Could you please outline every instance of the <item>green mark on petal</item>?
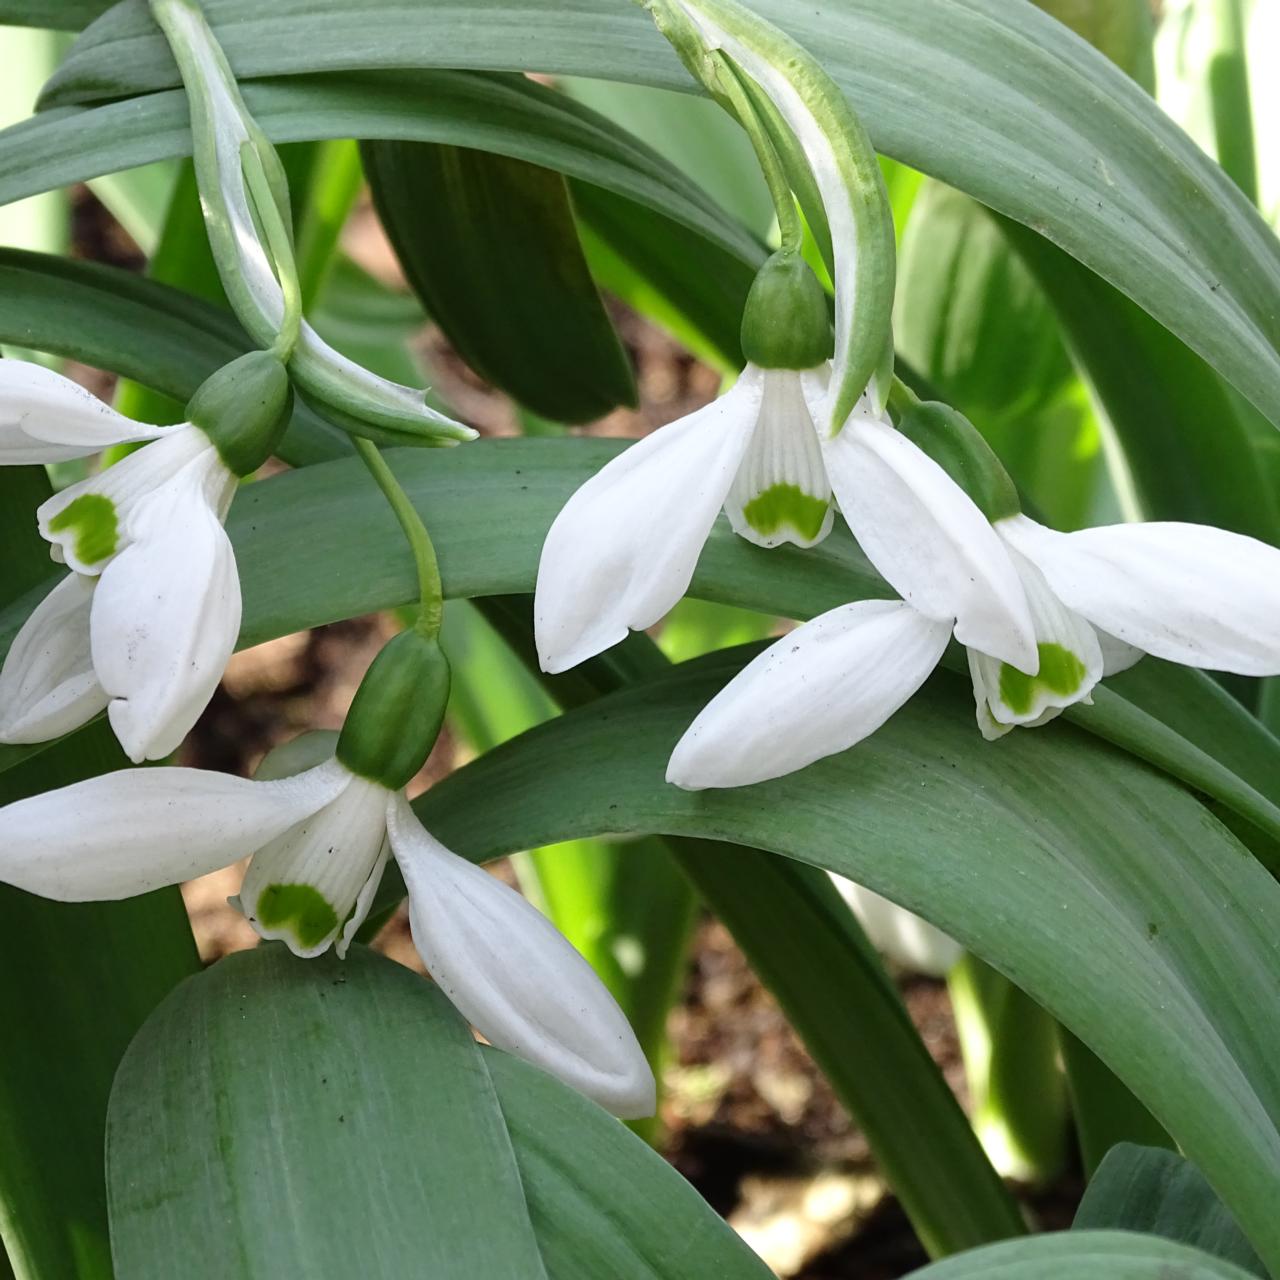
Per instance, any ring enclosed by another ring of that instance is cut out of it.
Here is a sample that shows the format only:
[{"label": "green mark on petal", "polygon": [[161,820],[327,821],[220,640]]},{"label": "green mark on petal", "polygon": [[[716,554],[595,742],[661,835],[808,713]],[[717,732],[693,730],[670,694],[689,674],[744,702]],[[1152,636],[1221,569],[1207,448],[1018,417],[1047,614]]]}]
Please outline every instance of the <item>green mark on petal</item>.
[{"label": "green mark on petal", "polygon": [[748,524],[763,536],[772,536],[784,526],[790,526],[803,540],[812,541],[821,532],[829,507],[829,500],[817,498],[807,494],[794,484],[782,483],[771,486],[744,505],[743,514]]},{"label": "green mark on petal", "polygon": [[317,946],[338,929],[339,922],[335,910],[314,887],[304,884],[269,885],[263,890],[258,899],[256,911],[258,922],[268,929],[289,929],[298,945],[305,950]]},{"label": "green mark on petal", "polygon": [[74,535],[74,555],[84,565],[93,565],[105,560],[116,552],[118,537],[118,525],[115,505],[111,499],[99,494],[84,494],[72,501],[50,521],[50,531],[59,534],[71,531]]},{"label": "green mark on petal", "polygon": [[1029,676],[1008,664],[1002,664],[1000,679],[1000,697],[1015,714],[1024,715],[1032,709],[1037,689],[1043,688],[1058,696],[1068,696],[1079,689],[1087,673],[1085,665],[1075,654],[1057,643],[1041,643],[1037,646],[1040,660],[1039,675]]}]

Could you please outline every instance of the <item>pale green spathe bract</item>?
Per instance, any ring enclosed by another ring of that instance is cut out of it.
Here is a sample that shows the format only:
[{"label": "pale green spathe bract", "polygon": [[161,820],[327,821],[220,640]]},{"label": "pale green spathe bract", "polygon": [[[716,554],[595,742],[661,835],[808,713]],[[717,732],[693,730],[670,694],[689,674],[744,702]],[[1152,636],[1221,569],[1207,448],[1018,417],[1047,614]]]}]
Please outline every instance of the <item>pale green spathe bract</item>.
[{"label": "pale green spathe bract", "polygon": [[[277,207],[271,214],[288,224],[289,198],[283,170],[271,144],[247,110],[234,77],[199,8],[188,0],[152,0],[151,11],[163,28],[181,70],[191,114],[195,164],[206,224],[220,277],[240,321],[264,348],[274,343],[285,315],[285,296],[271,257],[255,222],[255,199],[246,180],[244,148],[251,149]],[[408,442],[447,444],[474,439],[476,432],[426,405],[423,392],[381,378],[335,351],[303,320],[288,368],[302,390],[332,409],[350,429],[379,433]]]},{"label": "pale green spathe bract", "polygon": [[869,391],[873,411],[882,411],[887,387],[876,375],[881,366],[891,321],[895,270],[895,242],[891,211],[876,157],[865,129],[841,92],[817,61],[790,37],[732,0],[646,0],[646,4],[693,74],[716,90],[705,53],[720,49],[758,86],[790,132],[818,189],[831,236],[836,307],[833,375],[819,424],[826,433],[838,433],[864,391]]}]

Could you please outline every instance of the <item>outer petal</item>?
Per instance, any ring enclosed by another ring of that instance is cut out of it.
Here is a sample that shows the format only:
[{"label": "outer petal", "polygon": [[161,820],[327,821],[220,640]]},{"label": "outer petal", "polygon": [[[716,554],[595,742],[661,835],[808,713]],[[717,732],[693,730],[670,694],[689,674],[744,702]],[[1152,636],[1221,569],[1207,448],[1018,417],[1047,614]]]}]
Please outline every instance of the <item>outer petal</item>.
[{"label": "outer petal", "polygon": [[262,938],[283,940],[295,954],[303,958],[317,957],[337,941],[345,953],[349,926],[352,934],[363,918],[385,861],[387,789],[345,771],[336,761],[335,768],[347,773],[344,787],[333,799],[258,851],[248,868],[238,900],[241,909]]},{"label": "outer petal", "polygon": [[546,918],[510,888],[440,844],[423,829],[402,795],[396,795],[387,808],[391,843],[408,888],[413,940],[432,976],[461,1012],[492,1044],[530,1061],[625,1119],[653,1114],[656,1103],[654,1079],[627,1020],[593,970]]},{"label": "outer petal", "polygon": [[891,960],[909,971],[935,977],[943,977],[964,952],[961,945],[927,921],[869,889],[834,873],[829,873],[832,881],[859,921],[873,946]]},{"label": "outer petal", "polygon": [[842,606],[803,624],[753,660],[706,706],[678,743],[667,767],[666,780],[687,789],[740,786],[786,775],[824,757],[849,748],[878,729],[917,690],[937,664],[949,640],[950,624],[931,620],[899,601],[866,601]]},{"label": "outer petal", "polygon": [[554,673],[564,671],[624,639],[629,629],[644,629],[665,616],[687,589],[703,545],[728,492],[755,425],[763,388],[758,373],[748,369],[732,390],[711,405],[651,434],[622,453],[576,491],[554,521],[541,553],[534,608],[537,646],[542,669]]},{"label": "outer petal", "polygon": [[127,545],[129,525],[139,504],[163,487],[212,446],[203,432],[189,425],[169,429],[167,436],[149,447],[136,451],[99,474],[67,488],[47,500],[36,510],[40,534],[54,546],[55,557],[80,573],[97,574]]},{"label": "outer petal", "polygon": [[1162,658],[1187,665],[1254,676],[1280,674],[1280,551],[1252,538],[1205,526],[1170,522],[1119,525],[1060,534],[1021,516],[1000,523],[1007,538],[1038,565],[1059,597],[1096,626],[1122,642]]},{"label": "outer petal", "polygon": [[[1068,608],[1052,591],[1035,564],[1010,547],[1009,552],[1023,584],[1031,612],[1040,661],[1038,674],[1030,676],[995,658],[969,649],[969,663],[977,698],[980,688],[991,719],[1000,727],[1039,725],[1068,705],[1091,702],[1090,694],[1104,673],[1104,660],[1095,629],[1080,615]],[[998,736],[988,732],[980,701],[978,718],[986,737]]]},{"label": "outer petal", "polygon": [[764,370],[759,372],[764,390],[756,426],[725,503],[725,511],[736,533],[766,549],[788,542],[804,547],[814,546],[829,534],[834,516],[831,493],[817,432],[806,402],[802,382],[809,374],[786,370]]},{"label": "outer petal", "polygon": [[240,587],[232,547],[216,515],[205,500],[209,468],[222,466],[215,457],[196,459],[172,484],[140,506],[128,530],[133,542],[103,572],[91,615],[91,637],[94,666],[111,701],[108,717],[122,745],[132,760],[161,759],[177,747],[207,704],[224,671],[237,639],[241,617]]},{"label": "outer petal", "polygon": [[0,674],[0,743],[35,743],[57,738],[85,724],[106,707],[108,699],[95,674],[90,655],[89,625],[95,580],[72,573],[63,579],[32,613],[12,643]]},{"label": "outer petal", "polygon": [[158,438],[166,429],[135,422],[121,415],[79,385],[33,362],[0,359],[0,464],[27,464],[56,462],[87,456],[117,444]]},{"label": "outer petal", "polygon": [[956,639],[1034,675],[1038,666],[1031,618],[1018,576],[998,535],[978,508],[940,466],[890,424],[867,413],[864,400],[838,436],[822,441],[828,472],[843,515],[865,554],[900,595],[926,616],[940,620],[954,619]]},{"label": "outer petal", "polygon": [[242,858],[327,802],[341,784],[341,778],[327,765],[296,777],[276,782],[252,782],[218,773],[182,768],[127,770],[95,778],[0,808],[0,881],[62,901],[110,900],[132,896],[207,873]]}]

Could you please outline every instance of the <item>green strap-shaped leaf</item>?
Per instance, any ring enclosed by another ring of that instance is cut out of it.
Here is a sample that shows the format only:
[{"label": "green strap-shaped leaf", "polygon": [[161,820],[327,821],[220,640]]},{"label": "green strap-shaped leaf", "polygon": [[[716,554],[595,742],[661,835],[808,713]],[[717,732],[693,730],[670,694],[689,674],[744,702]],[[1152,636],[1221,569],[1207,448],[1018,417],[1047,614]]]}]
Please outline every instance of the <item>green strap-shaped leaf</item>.
[{"label": "green strap-shaped leaf", "polygon": [[537,1280],[546,1276],[674,1280],[690,1274],[764,1280],[766,1270],[677,1173],[611,1117],[542,1073],[479,1045],[438,988],[383,957],[356,946],[346,959],[299,961],[274,944],[229,957],[173,992],[130,1045],[112,1091],[107,1147],[112,1243],[119,1280],[180,1273],[196,1280],[421,1276],[439,1280]]},{"label": "green strap-shaped leaf", "polygon": [[580,423],[602,417],[620,404],[635,405],[636,390],[630,365],[592,278],[579,241],[565,177],[545,168],[470,148],[401,141],[367,141],[360,151],[379,215],[409,281],[431,317],[471,368],[530,410],[556,422]]},{"label": "green strap-shaped leaf", "polygon": [[1114,1231],[1049,1234],[1028,1240],[1004,1242],[952,1258],[911,1273],[910,1280],[1170,1280],[1248,1280],[1249,1273],[1232,1264],[1192,1248],[1153,1237]]},{"label": "green strap-shaped leaf", "polygon": [[[850,751],[775,782],[733,791],[682,792],[662,780],[676,738],[742,660],[731,652],[691,664],[531,731],[454,774],[419,801],[419,815],[448,845],[481,859],[519,847],[610,831],[649,831],[726,840],[784,854],[847,875],[926,917],[1009,977],[1089,1045],[1151,1109],[1229,1204],[1264,1260],[1280,1260],[1280,1228],[1273,1209],[1280,1177],[1280,1080],[1270,1025],[1255,1012],[1275,1005],[1280,954],[1280,885],[1186,792],[1120,753],[1101,749],[1077,730],[1026,733],[988,750],[974,750],[968,682],[952,676],[934,681],[874,736]],[[486,803],[501,785],[504,805]]]},{"label": "green strap-shaped leaf", "polygon": [[[858,111],[879,149],[972,194],[985,204],[1037,230],[1125,292],[1229,378],[1274,422],[1280,423],[1280,244],[1238,188],[1108,59],[1031,5],[988,0],[860,0],[812,6],[785,0],[757,0],[754,8],[816,54]],[[643,13],[611,0],[580,0],[570,8],[550,0],[437,0],[409,8],[395,0],[317,0],[285,17],[263,9],[257,0],[210,0],[206,6],[238,74],[250,78],[359,67],[474,67],[562,72],[688,89],[690,82]],[[138,0],[126,0],[87,32],[54,81],[49,104],[80,103],[174,85],[173,64]],[[360,132],[354,113],[329,121],[336,135]],[[269,132],[271,114],[254,108]]]},{"label": "green strap-shaped leaf", "polygon": [[1233,1218],[1196,1167],[1172,1150],[1123,1143],[1112,1148],[1091,1179],[1073,1222],[1073,1229],[1107,1229],[1140,1232],[1190,1245],[1241,1267],[1265,1279],[1267,1274]]}]

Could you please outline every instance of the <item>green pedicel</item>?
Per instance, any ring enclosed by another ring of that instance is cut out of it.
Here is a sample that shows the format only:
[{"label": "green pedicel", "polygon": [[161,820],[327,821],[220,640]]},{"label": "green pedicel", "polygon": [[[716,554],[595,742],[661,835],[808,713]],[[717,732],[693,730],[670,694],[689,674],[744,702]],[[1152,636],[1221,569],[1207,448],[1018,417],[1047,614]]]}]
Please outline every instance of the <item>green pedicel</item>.
[{"label": "green pedicel", "polygon": [[256,906],[257,921],[267,929],[280,930],[288,929],[299,947],[309,949],[318,946],[337,931],[340,924],[335,910],[315,888],[306,884],[277,884],[266,887],[259,896]]},{"label": "green pedicel", "polygon": [[1037,688],[1044,688],[1056,695],[1066,697],[1077,691],[1086,674],[1086,666],[1076,655],[1059,644],[1050,642],[1037,645],[1041,666],[1037,676],[1029,676],[1008,664],[1002,664],[999,686],[1001,700],[1017,715],[1025,715],[1032,709]]},{"label": "green pedicel", "polygon": [[771,486],[747,503],[743,509],[743,515],[752,528],[765,537],[772,536],[785,526],[790,526],[803,540],[812,541],[820,534],[829,509],[829,502],[809,495],[793,484],[781,483]]},{"label": "green pedicel", "polygon": [[74,556],[84,565],[94,565],[106,560],[115,553],[118,539],[118,524],[115,505],[110,498],[99,494],[84,494],[74,500],[50,521],[49,528],[54,533],[75,532]]}]

